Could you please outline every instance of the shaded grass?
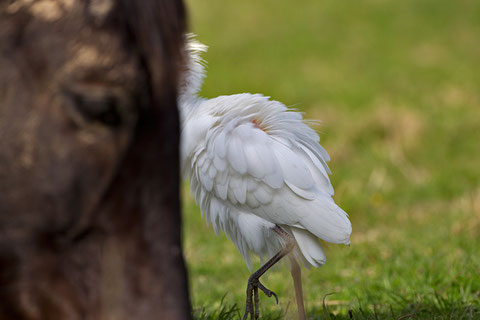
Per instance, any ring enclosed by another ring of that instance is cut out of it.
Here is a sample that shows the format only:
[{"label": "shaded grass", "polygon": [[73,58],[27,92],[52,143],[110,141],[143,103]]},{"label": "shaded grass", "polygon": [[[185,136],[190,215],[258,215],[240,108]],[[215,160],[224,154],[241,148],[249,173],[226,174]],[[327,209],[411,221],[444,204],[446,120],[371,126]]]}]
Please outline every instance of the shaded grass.
[{"label": "shaded grass", "polygon": [[[343,312],[337,308],[332,308],[324,305],[322,309],[311,309],[309,319],[316,320],[377,320],[381,319],[390,320],[416,319],[461,320],[472,320],[480,318],[480,307],[472,305],[465,305],[464,303],[451,301],[443,298],[439,295],[433,295],[429,299],[419,298],[414,301],[407,301],[401,296],[396,296],[397,304],[386,307],[380,307],[375,305],[365,307],[360,304],[354,308]],[[217,319],[226,320],[240,319],[242,314],[239,308],[235,305],[227,306],[222,304],[220,308],[210,311],[204,308],[194,311],[194,319],[207,320]],[[268,319],[275,320],[284,318],[284,314],[280,312],[270,312],[272,313],[262,314],[262,319]]]},{"label": "shaded grass", "polygon": [[[261,92],[305,112],[307,118],[324,120],[318,128],[324,146],[332,157],[332,182],[336,190],[335,201],[350,214],[353,226],[352,247],[325,244],[328,263],[319,269],[305,270],[303,275],[307,310],[311,319],[350,319],[349,309],[355,319],[398,319],[409,315],[415,319],[479,319],[480,291],[480,65],[477,60],[480,55],[480,2],[472,0],[338,1],[331,0],[226,2],[218,0],[190,0],[191,26],[201,40],[211,47],[205,58],[209,61],[208,75],[203,92],[206,97],[242,92]],[[185,250],[190,272],[192,299],[199,319],[238,319],[237,305],[243,309],[245,287],[249,272],[236,248],[223,236],[216,237],[205,224],[185,185],[184,215]],[[264,296],[261,300],[263,315],[268,317],[293,318],[295,314],[292,285],[286,268],[279,268],[267,274],[263,282],[280,296],[279,306]],[[323,310],[323,297],[333,292],[326,300],[327,314]]]}]

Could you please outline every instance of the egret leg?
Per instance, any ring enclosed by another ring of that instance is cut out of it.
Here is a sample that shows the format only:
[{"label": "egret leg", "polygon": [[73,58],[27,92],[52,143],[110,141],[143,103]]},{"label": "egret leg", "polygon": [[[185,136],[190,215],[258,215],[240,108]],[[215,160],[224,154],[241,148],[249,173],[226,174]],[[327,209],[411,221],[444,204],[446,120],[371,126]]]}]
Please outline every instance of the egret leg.
[{"label": "egret leg", "polygon": [[291,264],[291,274],[293,279],[295,291],[296,301],[297,302],[298,318],[300,320],[304,320],[306,319],[306,315],[304,307],[303,294],[301,276],[301,270],[300,266],[294,257],[290,255],[289,257]]},{"label": "egret leg", "polygon": [[[249,277],[248,281],[246,295],[247,293],[245,313],[242,320],[247,320],[249,314],[251,319],[259,319],[259,308],[258,289],[259,289],[270,298],[273,294],[278,304],[278,297],[274,292],[266,288],[259,280],[260,277],[274,265],[284,257],[291,252],[295,244],[295,241],[293,237],[279,226],[277,225],[272,229],[285,240],[285,247],[283,248]],[[252,295],[254,299],[252,302]]]}]

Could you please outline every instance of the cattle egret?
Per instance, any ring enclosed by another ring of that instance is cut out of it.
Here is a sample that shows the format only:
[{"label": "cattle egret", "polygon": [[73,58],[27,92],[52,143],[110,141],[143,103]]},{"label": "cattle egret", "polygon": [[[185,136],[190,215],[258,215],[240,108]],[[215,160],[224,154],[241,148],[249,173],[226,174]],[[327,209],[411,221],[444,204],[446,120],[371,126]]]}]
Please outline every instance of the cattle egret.
[{"label": "cattle egret", "polygon": [[291,110],[281,103],[259,94],[244,93],[207,99],[197,96],[204,77],[204,63],[200,56],[207,48],[190,36],[187,46],[190,63],[181,87],[179,102],[182,121],[182,168],[184,175],[190,179],[191,190],[208,224],[212,224],[217,235],[220,229],[231,239],[251,269],[250,252],[271,258],[248,278],[245,314],[243,319],[259,317],[258,288],[270,297],[276,295],[258,280],[266,271],[288,254],[295,289],[299,318],[305,319],[299,262],[308,267],[317,267],[325,263],[326,259],[318,238],[331,243],[350,244],[351,224],[346,213],[334,203],[332,197],[334,192],[329,179],[330,171],[326,162],[330,160],[329,155],[319,143],[319,135],[305,123],[300,113]]}]

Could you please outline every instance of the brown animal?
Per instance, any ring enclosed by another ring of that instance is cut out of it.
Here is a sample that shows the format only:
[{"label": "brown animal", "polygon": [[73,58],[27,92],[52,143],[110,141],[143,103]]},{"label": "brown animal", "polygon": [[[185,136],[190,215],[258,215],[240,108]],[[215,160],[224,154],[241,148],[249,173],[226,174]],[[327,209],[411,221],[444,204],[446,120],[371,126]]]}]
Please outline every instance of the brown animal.
[{"label": "brown animal", "polygon": [[0,319],[190,319],[190,309],[185,268],[180,243],[178,159],[178,118],[176,100],[180,69],[183,64],[184,7],[180,0],[0,0]]}]

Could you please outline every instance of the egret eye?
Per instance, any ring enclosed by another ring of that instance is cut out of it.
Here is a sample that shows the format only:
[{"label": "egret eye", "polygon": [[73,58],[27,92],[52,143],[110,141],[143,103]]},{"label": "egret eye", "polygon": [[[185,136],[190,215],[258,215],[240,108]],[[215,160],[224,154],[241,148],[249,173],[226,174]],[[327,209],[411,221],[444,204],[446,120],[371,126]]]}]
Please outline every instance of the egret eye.
[{"label": "egret eye", "polygon": [[70,85],[65,87],[62,91],[64,98],[66,98],[67,109],[69,114],[77,124],[82,123],[98,123],[111,128],[118,128],[127,122],[131,111],[128,101],[130,100],[123,94],[121,89],[114,87],[110,87],[103,85],[97,85],[82,84],[80,85]]}]

